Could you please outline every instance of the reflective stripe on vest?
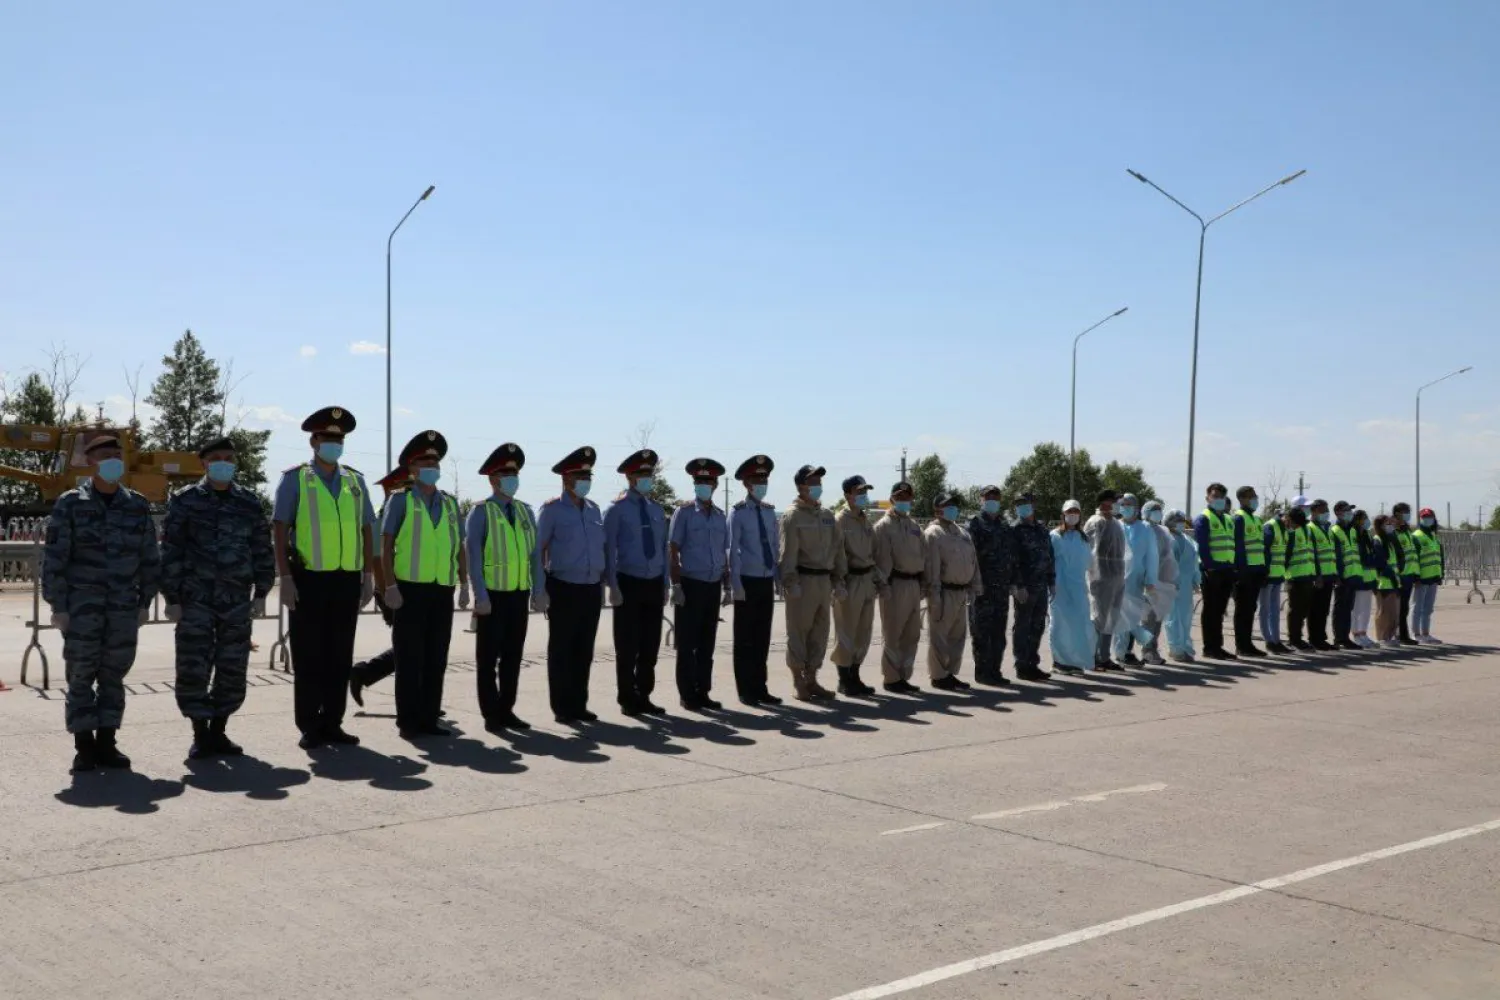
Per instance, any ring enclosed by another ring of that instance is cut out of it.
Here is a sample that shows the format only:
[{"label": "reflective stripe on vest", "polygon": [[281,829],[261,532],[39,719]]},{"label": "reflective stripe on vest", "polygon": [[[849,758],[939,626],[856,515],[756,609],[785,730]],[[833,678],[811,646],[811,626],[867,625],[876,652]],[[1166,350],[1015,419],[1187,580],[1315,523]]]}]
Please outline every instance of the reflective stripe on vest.
[{"label": "reflective stripe on vest", "polygon": [[1421,529],[1412,532],[1418,554],[1420,578],[1424,581],[1440,581],[1443,575],[1441,543],[1435,535],[1431,535]]},{"label": "reflective stripe on vest", "polygon": [[1229,518],[1206,508],[1203,512],[1207,519],[1210,535],[1209,555],[1211,563],[1233,566],[1235,559],[1233,524]]},{"label": "reflective stripe on vest", "polygon": [[1412,537],[1412,531],[1398,531],[1396,535],[1403,559],[1399,575],[1415,577],[1420,575],[1420,568],[1416,542]]},{"label": "reflective stripe on vest", "polygon": [[1285,529],[1279,520],[1272,519],[1269,523],[1272,530],[1272,538],[1267,548],[1270,578],[1274,580],[1282,579],[1286,574],[1286,552],[1287,542]]},{"label": "reflective stripe on vest", "polygon": [[1357,537],[1352,529],[1347,529],[1342,526],[1335,526],[1331,532],[1335,540],[1341,547],[1343,555],[1343,578],[1357,580],[1365,578],[1365,572],[1359,551]]},{"label": "reflective stripe on vest", "polygon": [[1242,509],[1235,512],[1233,517],[1243,523],[1245,546],[1245,562],[1247,567],[1263,567],[1266,563],[1266,556],[1263,538],[1263,522],[1254,514]]},{"label": "reflective stripe on vest", "polygon": [[447,494],[442,495],[439,523],[434,526],[427,504],[414,491],[406,495],[406,512],[394,541],[393,550],[394,574],[399,581],[418,583],[433,583],[453,587],[457,581],[458,534],[456,502]]},{"label": "reflective stripe on vest", "polygon": [[1338,569],[1337,555],[1334,546],[1334,542],[1327,529],[1320,525],[1310,525],[1317,548],[1316,560],[1319,575],[1327,577],[1336,577]]},{"label": "reflective stripe on vest", "polygon": [[295,526],[295,547],[303,566],[313,572],[358,571],[364,568],[364,541],[362,528],[364,504],[358,478],[350,471],[339,468],[340,489],[336,498],[309,464],[298,470],[299,500]]},{"label": "reflective stripe on vest", "polygon": [[1377,582],[1377,589],[1383,591],[1397,590],[1400,586],[1397,575],[1398,571],[1396,552],[1398,544],[1393,544],[1389,537],[1384,544],[1384,551],[1389,569],[1389,574],[1385,572],[1378,573]]},{"label": "reflective stripe on vest", "polygon": [[1292,530],[1287,536],[1289,557],[1287,565],[1286,577],[1293,580],[1311,577],[1317,574],[1314,559],[1313,539],[1310,528],[1305,525]]},{"label": "reflective stripe on vest", "polygon": [[512,506],[517,522],[514,526],[503,512],[499,503],[486,501],[486,536],[483,557],[483,576],[487,590],[499,592],[522,591],[532,589],[531,559],[535,546],[535,527],[527,508],[518,501],[512,501]]}]

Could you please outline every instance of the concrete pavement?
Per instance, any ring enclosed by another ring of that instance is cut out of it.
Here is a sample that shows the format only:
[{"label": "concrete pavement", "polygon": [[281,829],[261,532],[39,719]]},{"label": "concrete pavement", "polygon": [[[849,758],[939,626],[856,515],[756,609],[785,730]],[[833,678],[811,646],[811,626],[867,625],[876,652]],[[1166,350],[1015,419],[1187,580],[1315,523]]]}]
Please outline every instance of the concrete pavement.
[{"label": "concrete pavement", "polygon": [[[1435,621],[1450,647],[1243,664],[1161,668],[990,691],[751,711],[733,703],[726,619],[716,677],[730,711],[711,718],[677,713],[670,651],[664,651],[657,698],[676,714],[658,723],[624,719],[615,710],[606,611],[591,699],[603,720],[576,732],[553,724],[545,705],[545,623],[533,616],[518,712],[539,726],[531,735],[498,737],[483,732],[473,699],[472,642],[458,619],[446,706],[462,737],[413,745],[396,736],[387,681],[347,723],[365,745],[305,754],[295,747],[289,683],[264,668],[271,636],[264,627],[248,704],[230,729],[248,753],[236,762],[185,762],[189,731],[172,701],[169,627],[146,629],[120,744],[136,760],[136,773],[69,776],[60,691],[0,693],[0,800],[6,816],[0,854],[0,997],[239,997],[806,998],[987,998],[1494,997],[1500,989],[1500,829],[1466,832],[1500,819],[1500,608],[1464,604],[1459,587],[1445,592]],[[28,599],[0,594],[0,678],[14,685]],[[1221,894],[1297,872],[1296,882],[1204,904]],[[366,656],[381,648],[385,630],[365,618],[358,645]],[[773,652],[772,691],[788,694],[779,641]],[[62,675],[57,635],[47,635],[57,680]]]}]

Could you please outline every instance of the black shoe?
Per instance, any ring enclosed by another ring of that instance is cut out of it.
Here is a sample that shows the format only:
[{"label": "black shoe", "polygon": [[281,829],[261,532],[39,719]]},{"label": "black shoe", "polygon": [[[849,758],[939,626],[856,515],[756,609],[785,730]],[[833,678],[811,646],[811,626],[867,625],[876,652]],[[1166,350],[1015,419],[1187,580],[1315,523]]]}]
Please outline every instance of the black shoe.
[{"label": "black shoe", "polygon": [[420,731],[423,735],[435,737],[452,737],[456,734],[451,730],[435,723],[431,723],[420,728]]},{"label": "black shoe", "polygon": [[486,721],[486,729],[492,731],[510,729],[527,731],[531,728],[530,724],[511,713],[508,713]]},{"label": "black shoe", "polygon": [[861,664],[856,664],[849,669],[852,682],[852,695],[858,697],[872,697],[876,692],[875,688],[864,682],[860,674]]},{"label": "black shoe", "polygon": [[1001,674],[997,672],[995,673],[975,674],[975,683],[982,685],[998,687],[1009,686],[1011,682]]},{"label": "black shoe", "polygon": [[1119,666],[1136,668],[1144,666],[1143,662],[1132,652],[1128,652],[1122,656],[1118,662]]},{"label": "black shoe", "polygon": [[1342,639],[1337,644],[1337,648],[1350,651],[1363,651],[1363,647],[1349,639]]},{"label": "black shoe", "polygon": [[855,696],[859,695],[858,684],[852,678],[852,670],[848,667],[836,667],[838,678],[837,693],[848,696]]},{"label": "black shoe", "polygon": [[[1080,676],[1085,673],[1084,669],[1068,665],[1054,663],[1054,670],[1072,676]],[[1045,673],[1043,676],[1047,676]]]},{"label": "black shoe", "polygon": [[364,708],[362,693],[365,686],[361,679],[362,671],[368,665],[364,660],[354,665],[349,682],[349,690],[350,696],[357,706]]},{"label": "black shoe", "polygon": [[722,711],[724,707],[722,703],[706,695],[699,698],[700,703],[705,709],[715,711]]},{"label": "black shoe", "polygon": [[1414,639],[1408,637],[1399,639],[1400,644],[1406,646],[1419,646],[1423,644]]},{"label": "black shoe", "polygon": [[129,769],[131,765],[131,760],[117,749],[116,742],[116,729],[98,729],[94,736],[95,750],[95,760],[98,766],[110,769]]},{"label": "black shoe", "polygon": [[1323,640],[1316,640],[1310,643],[1311,648],[1315,651],[1322,652],[1331,652],[1336,650],[1336,647]]},{"label": "black shoe", "polygon": [[360,744],[360,738],[343,730],[339,725],[326,730],[323,737],[325,742],[338,745],[356,746]]},{"label": "black shoe", "polygon": [[1031,682],[1044,681],[1050,679],[1050,674],[1038,668],[1027,668],[1016,672],[1018,679]]},{"label": "black shoe", "polygon": [[685,711],[694,712],[700,712],[706,710],[706,706],[702,699],[695,696],[681,698],[679,703],[681,708]]},{"label": "black shoe", "polygon": [[765,704],[762,698],[756,694],[749,696],[739,696],[740,703],[748,707],[760,707]]},{"label": "black shoe", "polygon": [[1096,671],[1110,672],[1112,671],[1116,672],[1123,671],[1123,667],[1111,660],[1104,660],[1100,661],[1096,661],[1095,668]]},{"label": "black shoe", "polygon": [[1268,655],[1265,651],[1252,645],[1245,645],[1247,646],[1237,647],[1236,651],[1239,656],[1247,658],[1263,658]]},{"label": "black shoe", "polygon": [[556,723],[563,725],[576,725],[582,721],[579,717],[565,713],[555,713],[554,718]]},{"label": "black shoe", "polygon": [[627,717],[634,718],[641,716],[643,713],[643,707],[636,703],[622,703],[620,707],[621,714]]},{"label": "black shoe", "polygon": [[667,710],[663,707],[653,702],[648,698],[642,700],[639,705],[640,710],[644,713],[654,715],[662,715],[667,714]]},{"label": "black shoe", "polygon": [[578,712],[576,717],[579,721],[588,722],[597,722],[600,716],[585,709]]},{"label": "black shoe", "polygon": [[192,719],[193,740],[188,751],[188,758],[194,760],[204,759],[214,756],[215,752],[209,732],[207,720]]},{"label": "black shoe", "polygon": [[92,732],[86,731],[74,733],[75,747],[75,755],[71,769],[72,773],[80,773],[94,770],[97,766],[95,740]]},{"label": "black shoe", "polygon": [[1281,655],[1285,655],[1291,652],[1290,648],[1279,642],[1268,642],[1265,648],[1267,652]]},{"label": "black shoe", "polygon": [[298,743],[299,748],[309,751],[322,747],[326,741],[320,730],[314,729],[304,733]]},{"label": "black shoe", "polygon": [[227,717],[219,717],[209,722],[208,731],[211,746],[216,753],[228,756],[237,756],[243,754],[243,747],[233,742],[226,734]]},{"label": "black shoe", "polygon": [[785,703],[782,699],[767,692],[763,692],[758,696],[761,703],[768,706],[779,706]]},{"label": "black shoe", "polygon": [[884,683],[883,687],[887,692],[907,695],[920,693],[921,688],[905,680],[898,680],[900,681]]},{"label": "black shoe", "polygon": [[1303,640],[1297,639],[1292,639],[1288,644],[1290,648],[1298,652],[1309,652],[1312,648],[1310,644]]},{"label": "black shoe", "polygon": [[951,675],[935,679],[931,681],[931,686],[936,689],[946,691],[957,691],[962,690],[968,685],[960,686],[961,682]]}]

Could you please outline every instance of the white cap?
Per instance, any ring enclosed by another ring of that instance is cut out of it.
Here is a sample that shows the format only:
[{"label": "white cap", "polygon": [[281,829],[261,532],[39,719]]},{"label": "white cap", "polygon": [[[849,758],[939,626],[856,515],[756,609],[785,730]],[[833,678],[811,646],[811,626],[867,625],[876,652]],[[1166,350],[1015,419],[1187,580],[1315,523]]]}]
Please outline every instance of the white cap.
[{"label": "white cap", "polygon": [[1297,495],[1291,502],[1293,507],[1299,507],[1306,508],[1312,506],[1312,502],[1306,495]]},{"label": "white cap", "polygon": [[1075,499],[1069,499],[1063,504],[1062,511],[1065,513],[1072,511],[1077,512],[1081,512],[1082,508],[1080,503]]}]

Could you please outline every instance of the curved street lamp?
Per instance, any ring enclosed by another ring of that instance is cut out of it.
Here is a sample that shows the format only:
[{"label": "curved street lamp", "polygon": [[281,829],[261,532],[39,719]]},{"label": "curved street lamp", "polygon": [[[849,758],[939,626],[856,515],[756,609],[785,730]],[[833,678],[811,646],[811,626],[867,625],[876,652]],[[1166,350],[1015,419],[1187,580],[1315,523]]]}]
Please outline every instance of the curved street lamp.
[{"label": "curved street lamp", "polygon": [[1419,513],[1421,509],[1420,494],[1420,446],[1421,394],[1424,390],[1454,377],[1472,371],[1472,366],[1467,366],[1451,372],[1418,388],[1416,395],[1415,428],[1415,511]]},{"label": "curved street lamp", "polygon": [[392,242],[396,234],[407,219],[435,190],[435,185],[429,185],[401,218],[388,236],[386,259],[386,456],[385,469],[381,471],[382,476],[392,468],[392,374],[391,351],[392,346],[391,299],[391,264]]},{"label": "curved street lamp", "polygon": [[1069,472],[1070,476],[1069,499],[1077,499],[1075,481],[1075,466],[1074,459],[1076,440],[1076,397],[1078,345],[1083,337],[1108,321],[1119,316],[1128,311],[1128,305],[1112,313],[1078,334],[1074,339],[1072,357],[1072,394],[1070,412],[1070,433]]}]

